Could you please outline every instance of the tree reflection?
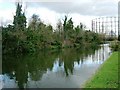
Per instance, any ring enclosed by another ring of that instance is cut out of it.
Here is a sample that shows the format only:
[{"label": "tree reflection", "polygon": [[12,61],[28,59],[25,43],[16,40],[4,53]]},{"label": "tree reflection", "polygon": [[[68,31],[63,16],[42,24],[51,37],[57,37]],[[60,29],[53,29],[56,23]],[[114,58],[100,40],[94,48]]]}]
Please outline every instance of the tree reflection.
[{"label": "tree reflection", "polygon": [[[66,49],[59,51],[40,51],[42,52],[26,55],[3,55],[3,63],[2,61],[3,69],[2,67],[3,74],[5,74],[9,75],[10,78],[16,77],[16,83],[17,83],[19,88],[23,88],[27,87],[24,85],[27,84],[28,80],[28,78],[34,81],[38,81],[42,79],[43,74],[47,72],[47,68],[48,69],[51,71],[52,71],[54,63],[56,60],[56,58],[59,58],[59,67],[63,65],[64,69],[65,76],[69,76],[69,75],[74,73],[74,63],[75,61],[79,63],[81,59],[81,65],[83,61],[84,63],[84,59],[83,58],[90,54],[91,54],[95,53],[95,49],[93,49],[85,50],[88,48],[76,49],[72,48],[70,49]],[[15,72],[15,74],[12,73]],[[29,76],[28,74],[29,72]]]}]

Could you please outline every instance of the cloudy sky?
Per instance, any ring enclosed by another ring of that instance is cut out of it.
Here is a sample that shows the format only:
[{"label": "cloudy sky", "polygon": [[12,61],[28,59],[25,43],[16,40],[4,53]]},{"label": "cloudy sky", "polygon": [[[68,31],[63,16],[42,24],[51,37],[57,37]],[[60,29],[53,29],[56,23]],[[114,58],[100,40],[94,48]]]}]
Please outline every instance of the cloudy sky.
[{"label": "cloudy sky", "polygon": [[[33,14],[35,14],[39,15],[40,19],[45,23],[48,24],[52,24],[54,28],[55,27],[58,20],[59,19],[64,19],[64,15],[66,15],[70,18],[71,16],[73,20],[75,26],[79,24],[81,22],[86,25],[90,30],[91,28],[91,20],[97,18],[97,17],[108,16],[117,16],[118,12],[118,1],[120,0],[23,0],[23,12],[25,7],[27,9],[25,9],[27,20],[28,22],[30,18]],[[0,0],[0,20],[2,24],[5,24],[12,23],[13,17],[15,14],[16,5],[15,2],[17,0]]]}]

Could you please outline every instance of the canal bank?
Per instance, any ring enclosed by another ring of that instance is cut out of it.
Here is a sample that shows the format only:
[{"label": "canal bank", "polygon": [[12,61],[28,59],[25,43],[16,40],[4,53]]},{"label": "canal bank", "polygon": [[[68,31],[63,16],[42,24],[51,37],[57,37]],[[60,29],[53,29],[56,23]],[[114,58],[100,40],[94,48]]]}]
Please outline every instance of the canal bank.
[{"label": "canal bank", "polygon": [[100,67],[93,77],[88,80],[85,84],[84,86],[83,84],[83,87],[88,88],[94,88],[92,87],[97,88],[118,88],[118,52],[112,52],[114,53],[110,56],[111,57],[107,59]]}]

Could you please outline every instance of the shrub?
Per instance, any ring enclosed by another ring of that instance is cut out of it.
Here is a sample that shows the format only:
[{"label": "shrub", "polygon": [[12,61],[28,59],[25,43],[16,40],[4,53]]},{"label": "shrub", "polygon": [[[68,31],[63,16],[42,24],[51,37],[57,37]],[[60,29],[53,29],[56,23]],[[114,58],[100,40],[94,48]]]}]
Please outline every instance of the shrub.
[{"label": "shrub", "polygon": [[110,46],[113,52],[114,51],[120,51],[120,42],[119,42],[113,41],[115,42],[112,42]]}]

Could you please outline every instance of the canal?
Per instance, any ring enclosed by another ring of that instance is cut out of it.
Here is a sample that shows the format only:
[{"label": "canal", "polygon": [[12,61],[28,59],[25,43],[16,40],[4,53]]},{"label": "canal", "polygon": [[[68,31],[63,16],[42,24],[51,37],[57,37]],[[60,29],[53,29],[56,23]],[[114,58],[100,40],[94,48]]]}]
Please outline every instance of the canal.
[{"label": "canal", "polygon": [[91,77],[102,63],[111,55],[111,51],[108,44],[104,44],[99,47],[95,48],[90,48],[82,49],[84,48],[78,49],[73,49],[75,48],[68,49],[49,51],[41,51],[33,54],[23,55],[3,55],[2,58],[3,58],[2,63],[2,75],[0,75],[0,77],[2,81],[3,88],[81,88],[81,87],[85,82],[87,80]]}]

